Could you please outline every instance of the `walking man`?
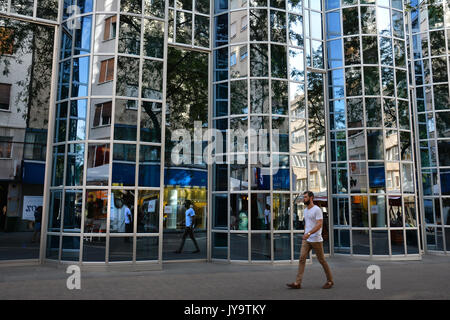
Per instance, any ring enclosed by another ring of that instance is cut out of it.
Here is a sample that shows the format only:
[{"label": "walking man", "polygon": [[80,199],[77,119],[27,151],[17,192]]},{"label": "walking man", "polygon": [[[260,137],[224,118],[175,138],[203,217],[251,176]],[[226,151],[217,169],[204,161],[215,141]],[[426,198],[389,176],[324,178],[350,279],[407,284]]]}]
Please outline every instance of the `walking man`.
[{"label": "walking man", "polygon": [[184,246],[185,240],[188,235],[192,240],[193,241],[196,248],[197,249],[191,253],[196,253],[200,252],[200,250],[196,240],[194,236],[193,230],[194,226],[194,220],[195,212],[192,204],[189,204],[186,200],[185,204],[185,208],[187,209],[185,213],[185,230],[183,235],[181,244],[179,249],[174,252],[177,253],[181,253],[182,250]]},{"label": "walking man", "polygon": [[323,289],[330,289],[334,284],[329,266],[325,260],[324,256],[322,232],[323,220],[323,214],[321,209],[313,203],[314,195],[310,190],[303,193],[303,201],[306,206],[304,211],[305,231],[302,242],[302,245],[298,271],[295,283],[286,284],[288,287],[294,289],[300,289],[307,257],[311,249],[313,249],[317,257],[325,272],[328,281],[323,285]]}]

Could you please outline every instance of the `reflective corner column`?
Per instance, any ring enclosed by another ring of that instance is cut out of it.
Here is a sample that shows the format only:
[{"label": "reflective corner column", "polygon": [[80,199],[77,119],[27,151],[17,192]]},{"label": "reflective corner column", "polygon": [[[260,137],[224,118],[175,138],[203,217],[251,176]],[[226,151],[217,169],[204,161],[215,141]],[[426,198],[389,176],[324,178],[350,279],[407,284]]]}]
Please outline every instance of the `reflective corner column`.
[{"label": "reflective corner column", "polygon": [[[317,202],[324,211],[326,221],[328,211],[325,138],[323,41],[322,30],[322,8],[319,1],[216,0],[214,4],[213,75],[213,127],[225,137],[223,149],[214,151],[215,161],[212,172],[212,259],[253,262],[293,261],[299,257],[301,239],[304,230],[302,193],[309,188],[315,192]],[[311,16],[311,33],[305,38],[305,15]],[[269,143],[272,137],[277,143]]]},{"label": "reflective corner column", "polygon": [[47,234],[46,259],[51,260],[107,264],[119,263],[136,264],[142,262],[158,263],[162,260],[159,252],[160,238],[160,188],[164,38],[164,2],[116,0],[110,1],[79,0],[75,3],[64,2],[60,39],[59,68],[57,89],[55,125]]},{"label": "reflective corner column", "polygon": [[409,15],[411,28],[411,54],[414,76],[412,80],[415,86],[413,105],[417,114],[417,141],[420,156],[418,160],[422,171],[418,173],[422,193],[421,202],[423,213],[423,238],[425,249],[429,252],[449,253],[450,249],[450,115],[449,108],[450,104],[449,93],[450,40],[450,6],[448,1],[435,1],[431,4],[420,4],[416,1],[409,1],[412,8]]},{"label": "reflective corner column", "polygon": [[405,12],[400,0],[377,0],[349,1],[327,0],[326,5],[326,30],[329,95],[331,157],[333,218],[334,253],[396,258],[419,256],[418,213],[415,194],[415,173],[412,137],[411,110],[409,99],[406,49]]}]

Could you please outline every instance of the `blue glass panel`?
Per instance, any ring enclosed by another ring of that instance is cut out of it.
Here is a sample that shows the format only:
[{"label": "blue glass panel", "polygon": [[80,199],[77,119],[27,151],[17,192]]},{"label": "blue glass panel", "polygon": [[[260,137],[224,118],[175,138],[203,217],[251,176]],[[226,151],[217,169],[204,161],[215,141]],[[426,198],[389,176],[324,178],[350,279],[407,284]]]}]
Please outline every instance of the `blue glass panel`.
[{"label": "blue glass panel", "polygon": [[113,163],[112,174],[113,184],[123,185],[128,186],[134,185],[135,183],[135,165],[133,164],[119,163],[115,162],[117,163]]},{"label": "blue glass panel", "polygon": [[335,68],[342,67],[343,65],[342,44],[342,40],[341,39],[337,40],[329,41],[327,43],[328,65],[330,69]]},{"label": "blue glass panel", "polygon": [[91,35],[92,17],[90,16],[86,16],[81,18],[80,23],[80,28],[76,30],[75,35],[74,54],[76,55],[81,54],[85,54],[90,52]]},{"label": "blue glass panel", "polygon": [[369,187],[372,188],[384,188],[385,186],[385,172],[383,163],[370,163],[369,168]]},{"label": "blue glass panel", "polygon": [[215,4],[214,9],[215,7],[215,14],[220,13],[228,9],[228,0],[215,0]]},{"label": "blue glass panel", "polygon": [[193,170],[178,168],[166,168],[164,174],[164,183],[167,187],[167,185],[174,185],[181,187],[192,186],[207,187],[207,169],[201,171],[197,170]]},{"label": "blue glass panel", "polygon": [[216,47],[228,44],[228,17],[227,13],[219,16],[218,15],[215,19],[215,31],[214,35],[215,41],[214,43],[215,47]]},{"label": "blue glass panel", "polygon": [[340,0],[327,0],[326,3],[326,9],[328,10],[336,8],[338,8],[340,4]]},{"label": "blue glass panel", "polygon": [[72,91],[71,96],[74,97],[88,96],[89,68],[89,57],[83,57],[79,58],[73,59],[73,64],[72,87]]},{"label": "blue glass panel", "polygon": [[85,13],[92,12],[93,2],[93,0],[78,0],[78,3],[77,3],[80,9],[80,13]]},{"label": "blue glass panel", "polygon": [[160,185],[160,165],[158,164],[141,164],[139,167],[139,186],[148,187],[159,187]]},{"label": "blue glass panel", "polygon": [[273,175],[273,189],[276,190],[289,190],[290,186],[290,180],[289,169],[283,168],[278,168],[276,174]]},{"label": "blue glass panel", "polygon": [[[228,48],[226,47],[221,49],[217,50],[214,51],[214,81],[218,81],[225,80],[228,78]],[[230,59],[230,65],[236,64],[236,56],[235,53],[233,58],[233,54]]]},{"label": "blue glass panel", "polygon": [[334,11],[336,12],[327,13],[327,39],[335,38],[336,37],[341,36],[341,31],[340,12],[338,11]]}]

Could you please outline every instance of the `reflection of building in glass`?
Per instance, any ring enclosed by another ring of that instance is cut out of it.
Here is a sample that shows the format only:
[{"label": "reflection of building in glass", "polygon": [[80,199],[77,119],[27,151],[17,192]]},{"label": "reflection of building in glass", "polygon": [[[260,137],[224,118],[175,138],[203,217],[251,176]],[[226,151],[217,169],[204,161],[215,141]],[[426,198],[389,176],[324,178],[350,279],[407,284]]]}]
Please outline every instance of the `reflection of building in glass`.
[{"label": "reflection of building in glass", "polygon": [[[54,36],[54,29],[45,27],[33,28],[21,21],[4,17],[0,21],[0,178],[0,247],[1,253],[0,260],[21,259],[39,259],[39,245],[35,243],[36,237],[31,233],[39,227],[39,217],[35,214],[39,207],[43,207],[43,197],[47,143],[47,135],[49,111],[51,70],[52,58],[45,49],[46,42]],[[10,11],[15,12],[21,8],[16,4]]]},{"label": "reflection of building in glass", "polygon": [[423,232],[427,251],[450,251],[450,194],[450,135],[450,114],[449,107],[450,103],[449,82],[450,48],[443,43],[450,38],[450,7],[448,1],[437,1],[427,6],[423,6],[417,10],[412,10],[409,14],[411,25],[410,35],[411,55],[408,62],[411,66],[411,77],[414,88],[413,103],[415,110],[417,125],[416,140],[418,144],[418,163],[421,169],[418,173],[419,187],[423,196],[421,207],[424,216],[423,223]]},{"label": "reflection of building in glass", "polygon": [[[0,137],[1,187],[8,189],[8,221],[15,216],[14,203],[20,203],[24,195],[39,195],[32,181],[33,176],[44,191],[44,238],[41,249],[42,259],[113,264],[117,262],[160,264],[164,260],[292,261],[298,259],[304,227],[302,194],[306,190],[313,191],[325,217],[324,237],[326,253],[357,255],[420,258],[420,224],[426,251],[448,251],[449,228],[448,155],[449,53],[447,45],[450,10],[444,0],[407,11],[401,1],[274,1],[250,0],[184,1],[74,0],[80,11],[70,15],[67,1],[61,3],[61,20],[57,19],[57,0],[47,11],[11,1],[0,9],[14,18],[0,20],[1,59],[14,59],[14,51],[7,39],[15,38],[5,22],[19,16],[29,24],[41,22],[56,32],[57,54],[53,56],[53,44],[47,53],[55,59],[53,87],[48,76],[42,90],[55,96],[49,105],[32,99],[32,109],[14,100],[19,90],[15,84],[40,55],[27,54],[15,73],[3,76],[0,82]],[[191,253],[195,248],[188,238],[183,253],[176,253],[186,225],[186,209],[191,203],[195,212],[195,235],[201,252]],[[223,132],[224,144],[213,151],[216,162],[208,166],[203,152],[208,143],[207,128]],[[46,150],[48,157],[48,184],[43,188]],[[22,184],[23,195],[17,195],[11,186]],[[18,110],[34,110],[23,119]],[[41,114],[37,105],[52,107]],[[46,148],[47,125],[51,144]]]},{"label": "reflection of building in glass", "polygon": [[393,256],[418,254],[418,216],[415,207],[413,164],[412,133],[408,95],[405,22],[402,1],[395,1],[383,3],[370,3],[358,6],[341,6],[336,2],[328,2],[326,9],[329,88],[331,164],[333,204],[334,253]]}]

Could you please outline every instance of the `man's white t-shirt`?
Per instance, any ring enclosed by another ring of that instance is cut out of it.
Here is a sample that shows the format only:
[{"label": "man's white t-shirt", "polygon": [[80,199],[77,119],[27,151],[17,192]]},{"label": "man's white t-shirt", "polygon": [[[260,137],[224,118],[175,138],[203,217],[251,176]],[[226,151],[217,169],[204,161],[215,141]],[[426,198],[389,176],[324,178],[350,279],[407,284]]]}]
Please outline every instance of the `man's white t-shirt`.
[{"label": "man's white t-shirt", "polygon": [[195,212],[193,208],[190,208],[186,210],[185,215],[186,220],[185,223],[186,227],[191,227],[193,223],[193,217],[195,216]]},{"label": "man's white t-shirt", "polygon": [[[305,208],[304,211],[305,230],[305,234],[306,234],[312,230],[315,226],[317,222],[317,220],[319,220],[323,219],[323,214],[321,209],[316,205],[314,205],[311,209]],[[322,229],[321,227],[317,232],[311,234],[311,236],[306,240],[309,242],[322,242],[323,240],[322,235],[321,237]]]}]

